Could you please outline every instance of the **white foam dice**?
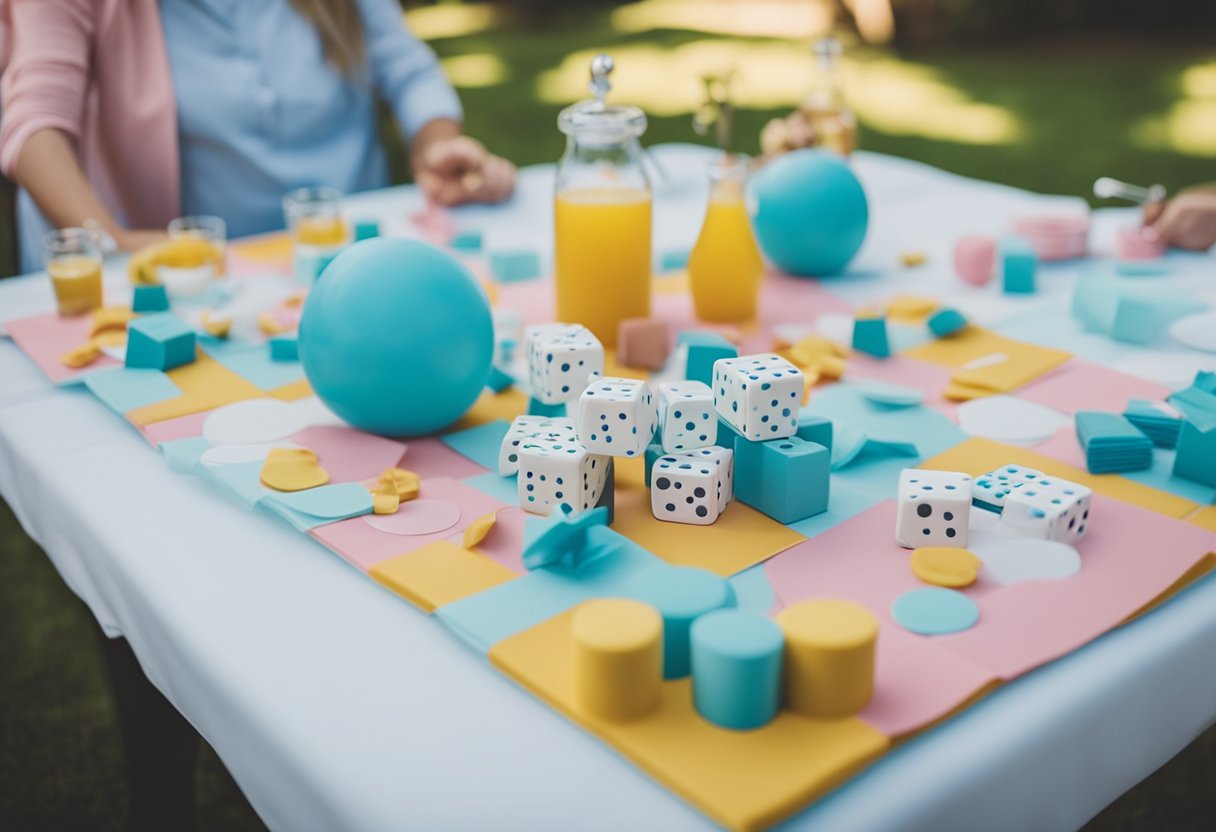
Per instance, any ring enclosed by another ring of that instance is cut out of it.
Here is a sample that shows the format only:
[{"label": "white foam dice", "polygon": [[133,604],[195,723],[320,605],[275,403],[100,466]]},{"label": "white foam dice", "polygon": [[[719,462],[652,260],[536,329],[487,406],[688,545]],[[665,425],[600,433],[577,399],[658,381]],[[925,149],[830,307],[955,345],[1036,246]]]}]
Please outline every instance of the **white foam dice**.
[{"label": "white foam dice", "polygon": [[898,508],[896,528],[896,541],[901,547],[914,548],[930,546],[963,547],[967,545],[969,516],[972,496],[972,477],[965,473],[912,468],[901,471],[898,489]]},{"label": "white foam dice", "polygon": [[1011,463],[975,478],[972,495],[973,502],[980,507],[999,512],[1005,504],[1009,495],[1027,485],[1036,483],[1047,476],[1042,471]]},{"label": "white foam dice", "polygon": [[595,507],[602,494],[610,461],[607,457],[589,452],[584,446],[576,441],[549,441],[523,440],[519,447],[518,495],[521,508],[530,513],[547,516],[557,509],[568,509],[568,514],[576,516]]},{"label": "white foam dice", "polygon": [[544,404],[555,404],[577,400],[591,378],[602,376],[604,368],[604,349],[598,339],[587,328],[577,325],[550,325],[550,329],[542,326],[529,328],[530,334],[528,352],[529,376],[532,395]]},{"label": "white foam dice", "polygon": [[713,372],[713,391],[715,408],[719,414],[749,440],[758,441],[790,437],[796,433],[798,413],[804,390],[804,376],[793,364],[774,354],[759,354],[715,361]]},{"label": "white foam dice", "polygon": [[658,396],[659,434],[663,450],[667,453],[681,452],[714,445],[717,440],[718,418],[714,408],[712,390],[700,381],[679,381],[660,384]]},{"label": "white foam dice", "polygon": [[1084,535],[1088,529],[1092,491],[1087,487],[1048,475],[1043,476],[1008,494],[1001,512],[1001,528],[1020,536],[1037,538],[1072,544]]},{"label": "white foam dice", "polygon": [[501,476],[510,476],[517,473],[519,467],[518,460],[519,447],[522,441],[531,439],[541,442],[566,441],[577,441],[574,420],[564,417],[554,417],[522,415],[515,418],[511,423],[500,447],[498,470]]},{"label": "white foam dice", "polygon": [[655,461],[651,477],[651,493],[652,513],[658,520],[695,525],[708,525],[714,523],[729,502],[733,472],[733,453],[727,448],[703,448],[692,451],[666,455]]},{"label": "white foam dice", "polygon": [[576,423],[578,438],[591,452],[619,457],[641,457],[652,439],[657,425],[657,409],[653,393],[645,382],[633,379],[603,377],[591,381],[578,400]]}]

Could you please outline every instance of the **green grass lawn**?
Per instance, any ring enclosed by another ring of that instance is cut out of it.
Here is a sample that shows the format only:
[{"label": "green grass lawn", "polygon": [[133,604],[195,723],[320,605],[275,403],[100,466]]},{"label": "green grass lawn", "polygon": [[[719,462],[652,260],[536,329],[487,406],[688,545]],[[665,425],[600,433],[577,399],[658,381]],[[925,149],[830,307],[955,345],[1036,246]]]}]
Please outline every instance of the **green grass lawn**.
[{"label": "green grass lawn", "polygon": [[[907,120],[892,129],[882,107],[869,100],[862,112],[861,147],[923,161],[958,173],[1043,192],[1087,195],[1095,177],[1112,174],[1139,183],[1161,182],[1172,188],[1216,177],[1216,158],[1182,154],[1144,137],[1142,123],[1167,115],[1184,89],[1184,71],[1216,58],[1211,44],[1134,43],[1099,39],[1081,42],[1041,42],[928,50],[907,56],[861,49],[857,65],[880,65],[896,82],[907,77],[962,101],[992,105],[1019,126],[1016,140],[981,144],[931,137],[932,131]],[[119,830],[124,799],[116,734],[85,610],[60,581],[43,553],[22,533],[7,508],[0,503],[0,618],[5,622],[0,645],[0,828],[8,830],[78,829]],[[537,97],[543,80],[571,52],[600,48],[623,54],[642,46],[674,50],[708,41],[742,44],[752,60],[789,43],[761,38],[731,39],[669,29],[628,34],[612,29],[607,11],[578,12],[524,25],[501,22],[484,31],[432,41],[442,58],[494,55],[506,72],[500,83],[462,88],[469,130],[498,152],[524,164],[557,160],[564,145],[555,123],[561,104]],[[1216,781],[1216,732],[1210,731],[1180,757],[1097,819],[1091,829],[1199,829],[1216,814],[1216,800],[1209,786]],[[254,830],[261,826],[212,752],[204,753],[199,773],[201,829]],[[768,118],[789,111],[786,105],[738,111],[735,149],[755,152],[760,127]],[[652,116],[646,142],[695,141],[687,111]],[[681,81],[660,71],[652,80],[657,86]],[[810,67],[794,60],[788,71],[796,78]],[[0,261],[11,262],[11,249],[0,251]],[[925,111],[931,122],[940,102]],[[883,90],[867,88],[870,99]]]}]

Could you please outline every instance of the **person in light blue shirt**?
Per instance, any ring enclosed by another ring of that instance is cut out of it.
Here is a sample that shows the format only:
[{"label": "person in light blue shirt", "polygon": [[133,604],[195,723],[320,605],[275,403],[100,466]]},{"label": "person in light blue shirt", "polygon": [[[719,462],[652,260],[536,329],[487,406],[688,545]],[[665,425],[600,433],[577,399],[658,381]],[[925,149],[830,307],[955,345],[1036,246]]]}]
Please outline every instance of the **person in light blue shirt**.
[{"label": "person in light blue shirt", "polygon": [[[281,197],[298,186],[325,185],[350,193],[389,185],[387,155],[378,138],[377,104],[384,102],[407,138],[415,181],[431,200],[446,206],[468,201],[498,202],[511,195],[516,168],[461,132],[462,107],[431,49],[408,32],[398,0],[160,0],[159,12],[176,106],[181,215],[210,214],[224,218],[232,238],[284,228]],[[54,153],[25,168],[30,179],[19,198],[23,270],[41,267],[41,235],[52,226],[43,216],[55,217],[57,225],[79,225],[70,218],[98,200],[83,177],[56,181],[62,166],[79,164],[74,154],[57,164]],[[121,216],[99,216],[96,209],[89,213],[126,251],[161,240],[165,229],[132,227]],[[122,112],[101,112],[102,118],[123,118]],[[38,136],[26,140],[26,151]]]}]

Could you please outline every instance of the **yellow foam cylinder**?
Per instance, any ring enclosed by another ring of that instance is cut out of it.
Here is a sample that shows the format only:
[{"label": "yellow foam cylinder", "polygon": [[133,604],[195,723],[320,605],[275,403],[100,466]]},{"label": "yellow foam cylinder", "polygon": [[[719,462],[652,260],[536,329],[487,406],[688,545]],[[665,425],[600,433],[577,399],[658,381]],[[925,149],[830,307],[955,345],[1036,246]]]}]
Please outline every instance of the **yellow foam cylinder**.
[{"label": "yellow foam cylinder", "polygon": [[785,636],[785,705],[791,711],[812,718],[841,718],[857,714],[868,702],[872,694],[878,624],[877,619],[865,608],[851,601],[826,599],[815,599],[796,603],[782,611],[776,618]]},{"label": "yellow foam cylinder", "polygon": [[662,641],[662,616],[652,607],[640,601],[616,598],[592,600],[582,605],[573,616],[572,627],[576,648],[575,671],[575,693],[578,706],[590,715],[613,720],[632,720],[646,716],[658,707],[663,670]]}]

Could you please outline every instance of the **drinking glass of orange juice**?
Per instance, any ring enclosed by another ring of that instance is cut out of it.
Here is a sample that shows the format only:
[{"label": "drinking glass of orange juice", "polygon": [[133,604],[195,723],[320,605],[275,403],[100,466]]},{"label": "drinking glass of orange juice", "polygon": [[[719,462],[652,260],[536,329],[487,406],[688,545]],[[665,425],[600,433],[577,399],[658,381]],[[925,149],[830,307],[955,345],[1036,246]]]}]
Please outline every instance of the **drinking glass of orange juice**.
[{"label": "drinking glass of orange juice", "polygon": [[731,154],[714,163],[710,170],[710,198],[703,226],[689,258],[688,271],[695,312],[701,320],[712,322],[745,322],[754,319],[763,271],[763,263],[745,206],[744,193],[751,159],[743,154]]},{"label": "drinking glass of orange juice", "polygon": [[350,241],[350,231],[342,213],[342,193],[335,189],[326,187],[306,187],[289,192],[283,199],[284,214],[293,243],[293,258],[296,277],[299,282],[310,285],[318,278],[325,267]]},{"label": "drinking glass of orange juice", "polygon": [[611,59],[601,54],[592,63],[592,89],[597,97],[568,107],[559,116],[559,127],[568,137],[567,148],[558,165],[555,200],[555,272],[557,317],[562,322],[584,324],[607,346],[615,346],[620,320],[650,315],[652,195],[638,139],[646,129],[646,117],[638,107],[606,104],[603,100],[609,88],[607,77],[612,68]]},{"label": "drinking glass of orange juice", "polygon": [[47,271],[51,279],[60,316],[81,315],[101,307],[103,303],[102,272],[102,259],[98,237],[93,231],[82,228],[65,228],[48,233],[44,238],[44,247]]}]

